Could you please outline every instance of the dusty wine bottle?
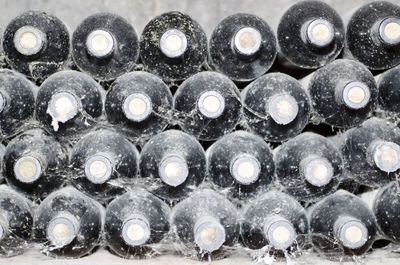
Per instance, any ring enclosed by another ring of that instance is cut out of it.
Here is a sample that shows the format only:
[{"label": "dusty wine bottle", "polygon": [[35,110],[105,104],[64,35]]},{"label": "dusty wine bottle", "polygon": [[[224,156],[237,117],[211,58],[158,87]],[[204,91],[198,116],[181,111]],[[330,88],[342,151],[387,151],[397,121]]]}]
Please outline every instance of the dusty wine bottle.
[{"label": "dusty wine bottle", "polygon": [[267,143],[261,138],[245,131],[236,131],[222,137],[208,148],[206,155],[208,163],[208,178],[221,189],[229,189],[229,193],[232,197],[240,199],[246,199],[266,190],[267,186],[274,180],[274,162],[272,152]]},{"label": "dusty wine bottle", "polygon": [[311,110],[311,102],[308,94],[299,82],[295,79],[283,73],[269,73],[257,79],[251,83],[242,91],[243,113],[245,120],[245,126],[252,132],[259,135],[267,141],[276,142],[284,141],[297,135],[303,130],[309,121]]},{"label": "dusty wine bottle", "polygon": [[300,201],[316,201],[325,196],[334,192],[338,186],[341,179],[341,175],[343,170],[343,163],[341,154],[331,142],[323,136],[310,132],[306,132],[297,136],[282,144],[275,152],[275,157],[276,176],[286,192]]},{"label": "dusty wine bottle", "polygon": [[103,130],[92,131],[84,136],[74,145],[70,159],[70,165],[72,174],[71,181],[76,188],[99,201],[105,202],[123,193],[132,183],[137,174],[139,153],[134,145],[121,135],[112,131],[103,129]]},{"label": "dusty wine bottle", "polygon": [[82,132],[90,127],[96,122],[96,118],[102,114],[103,105],[102,98],[104,91],[102,87],[86,74],[70,70],[59,72],[54,74],[50,77],[40,86],[36,102],[36,117],[48,130],[55,134],[63,136],[71,136]]},{"label": "dusty wine bottle", "polygon": [[251,249],[260,249],[267,245],[272,247],[277,250],[298,250],[304,244],[308,230],[308,221],[306,212],[302,206],[292,197],[284,193],[276,191],[270,191],[265,193],[244,207],[243,212],[243,220],[241,224],[241,235],[243,244]]},{"label": "dusty wine bottle", "polygon": [[150,182],[149,190],[165,200],[177,200],[187,196],[187,194],[198,186],[205,178],[207,169],[205,153],[203,148],[195,138],[183,132],[175,130],[168,130],[155,136],[148,141],[141,151],[139,164],[140,172],[140,176]]},{"label": "dusty wine bottle", "polygon": [[5,185],[0,185],[0,257],[8,257],[18,255],[23,253],[25,249],[27,249],[31,239],[33,222],[33,214],[32,203],[20,194]]},{"label": "dusty wine bottle", "polygon": [[7,145],[4,156],[3,173],[7,183],[14,188],[22,192],[33,199],[44,199],[48,194],[57,189],[67,180],[63,171],[68,163],[68,158],[66,154],[66,150],[52,137],[42,130],[38,129],[34,129],[25,132],[15,138]]},{"label": "dusty wine bottle", "polygon": [[34,11],[28,11],[13,19],[7,26],[4,32],[3,39],[3,49],[7,60],[13,69],[37,81],[42,81],[53,73],[62,69],[68,58],[70,49],[69,43],[70,39],[68,31],[65,25],[57,18],[44,12]]},{"label": "dusty wine bottle", "polygon": [[378,85],[379,97],[378,99],[380,110],[385,112],[389,112],[388,117],[391,114],[395,114],[396,116],[400,116],[400,95],[398,92],[398,87],[400,87],[400,66],[398,66],[389,70],[388,70],[381,75],[378,80]]},{"label": "dusty wine bottle", "polygon": [[63,257],[78,258],[84,255],[89,254],[92,249],[100,243],[101,235],[103,227],[105,211],[99,203],[70,186],[69,186],[52,193],[45,199],[41,203],[37,209],[34,221],[33,237],[36,242],[42,243],[41,252],[47,255]]},{"label": "dusty wine bottle", "polygon": [[344,59],[339,59],[317,70],[311,77],[308,87],[312,102],[315,118],[317,122],[321,121],[332,126],[342,128],[347,128],[352,127],[361,123],[366,119],[375,106],[378,98],[378,91],[376,83],[372,74],[365,66],[358,62]]},{"label": "dusty wine bottle", "polygon": [[358,197],[346,191],[340,190],[330,195],[311,207],[309,214],[309,220],[311,237],[314,248],[328,256],[334,256],[339,253],[343,254],[360,255],[368,251],[375,239],[377,228],[376,220],[372,211],[365,202]]},{"label": "dusty wine bottle", "polygon": [[139,56],[139,42],[138,37],[134,29],[127,20],[115,14],[109,13],[96,13],[84,19],[76,28],[72,36],[72,56],[77,67],[83,72],[87,73],[97,80],[112,80],[125,73],[130,71],[134,66]]},{"label": "dusty wine bottle", "polygon": [[167,85],[160,79],[154,75],[144,72],[132,72],[123,75],[116,79],[111,86],[106,96],[105,105],[105,111],[108,121],[112,124],[118,126],[119,131],[125,133],[132,141],[142,141],[164,130],[170,121],[173,107],[172,95]]},{"label": "dusty wine bottle", "polygon": [[399,243],[400,241],[400,224],[398,221],[398,216],[400,216],[400,204],[399,187],[396,182],[391,182],[384,187],[380,189],[378,193],[374,199],[373,206],[373,211],[377,220],[378,225],[380,229],[384,234],[387,238],[394,242]]},{"label": "dusty wine bottle", "polygon": [[384,70],[394,67],[400,63],[400,6],[386,1],[377,1],[367,4],[356,10],[351,17],[347,25],[346,44],[346,48],[345,53],[346,57],[354,58],[362,63],[371,70]]},{"label": "dusty wine bottle", "polygon": [[243,82],[250,81],[260,76],[269,70],[273,63],[277,52],[275,35],[267,23],[260,17],[250,14],[239,13],[230,16],[221,21],[213,31],[209,44],[210,64],[218,71],[229,77],[232,80],[236,82]]},{"label": "dusty wine bottle", "polygon": [[196,193],[177,204],[173,209],[172,218],[172,224],[176,229],[177,234],[180,240],[185,244],[187,248],[199,250],[200,253],[211,253],[220,249],[223,245],[228,246],[232,246],[237,242],[239,231],[239,223],[237,210],[233,204],[224,197],[211,190],[198,190]]},{"label": "dusty wine bottle", "polygon": [[174,98],[174,105],[177,121],[180,127],[186,132],[201,140],[210,141],[215,140],[224,135],[232,131],[240,120],[242,112],[242,105],[240,97],[240,92],[234,83],[224,75],[214,72],[202,72],[192,76],[183,82],[176,92]]},{"label": "dusty wine bottle", "polygon": [[200,71],[201,67],[206,63],[207,55],[207,38],[201,26],[194,20],[187,15],[177,12],[169,12],[160,15],[151,20],[145,27],[142,33],[140,41],[140,56],[146,70],[160,77],[165,81],[178,81],[183,80]]},{"label": "dusty wine bottle", "polygon": [[106,210],[105,225],[104,229],[106,242],[113,252],[124,258],[141,257],[152,252],[151,245],[160,242],[166,235],[169,231],[170,227],[170,209],[168,205],[150,193],[143,189],[134,189],[113,200],[108,206]]},{"label": "dusty wine bottle", "polygon": [[291,67],[309,69],[314,69],[319,68],[334,60],[340,53],[344,45],[345,32],[342,20],[337,12],[327,4],[320,1],[302,1],[291,6],[283,15],[280,20],[277,30],[278,51],[284,65]]},{"label": "dusty wine bottle", "polygon": [[347,131],[339,144],[341,150],[343,155],[345,167],[351,174],[352,178],[361,184],[373,187],[382,186],[393,180],[395,180],[400,168],[400,129],[394,124],[382,119],[374,118],[370,118],[364,122],[358,127]]},{"label": "dusty wine bottle", "polygon": [[1,139],[9,138],[20,132],[22,128],[28,126],[28,121],[34,116],[35,102],[35,98],[38,88],[21,74],[7,69],[1,69],[0,72],[0,127]]}]

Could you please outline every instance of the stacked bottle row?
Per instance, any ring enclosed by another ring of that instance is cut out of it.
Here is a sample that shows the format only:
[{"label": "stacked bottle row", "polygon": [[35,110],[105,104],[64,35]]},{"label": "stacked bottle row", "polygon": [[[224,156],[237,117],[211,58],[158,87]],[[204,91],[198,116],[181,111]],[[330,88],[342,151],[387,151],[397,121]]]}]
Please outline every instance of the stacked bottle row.
[{"label": "stacked bottle row", "polygon": [[[356,59],[372,70],[385,70],[400,64],[400,53],[398,48],[400,44],[400,6],[384,1],[377,1],[361,7],[352,13],[346,27],[337,12],[331,6],[319,1],[304,1],[291,6],[282,16],[275,31],[261,18],[251,14],[235,14],[224,19],[215,27],[208,44],[206,35],[200,25],[187,15],[177,12],[165,13],[156,17],[147,24],[139,39],[133,27],[123,18],[115,14],[103,13],[95,14],[84,19],[77,27],[70,38],[67,28],[58,18],[43,12],[26,12],[15,18],[5,28],[3,39],[3,50],[8,63],[14,69],[39,82],[68,65],[90,75],[96,80],[109,81],[135,68],[138,63],[142,63],[145,70],[156,75],[167,82],[182,81],[205,68],[213,69],[225,75],[235,82],[247,82],[258,78],[270,69],[276,57],[282,65],[306,69],[317,69],[333,61],[341,52],[344,47],[344,57]],[[68,55],[72,55],[73,63]]]},{"label": "stacked bottle row", "polygon": [[91,253],[96,246],[103,245],[108,246],[113,253],[125,258],[138,258],[153,254],[157,251],[157,244],[166,244],[177,240],[187,252],[202,258],[215,255],[227,248],[234,246],[239,242],[249,249],[263,249],[277,254],[282,252],[293,253],[303,249],[310,240],[315,250],[329,257],[341,254],[361,255],[370,249],[374,241],[382,237],[395,242],[399,242],[398,222],[394,222],[400,211],[397,183],[392,182],[381,189],[374,201],[373,210],[358,197],[344,190],[340,190],[326,197],[306,210],[292,196],[276,191],[266,192],[239,210],[223,196],[209,189],[200,190],[178,203],[171,209],[167,204],[144,189],[136,188],[117,197],[105,208],[97,202],[72,187],[66,187],[52,193],[34,210],[31,202],[15,191],[4,185],[0,186],[0,255],[11,256],[22,254],[26,248],[34,243],[45,255],[77,258]]},{"label": "stacked bottle row", "polygon": [[[239,130],[224,136],[209,147],[206,152],[195,138],[183,132],[175,130],[168,130],[153,137],[144,145],[139,155],[137,148],[122,135],[110,129],[100,129],[92,131],[85,135],[72,147],[65,147],[41,129],[32,129],[24,132],[10,141],[4,150],[2,168],[2,174],[8,184],[34,200],[44,199],[50,193],[68,183],[73,184],[76,188],[101,202],[107,202],[116,196],[121,195],[125,190],[137,185],[143,185],[154,194],[168,201],[178,201],[185,197],[200,186],[206,178],[216,189],[228,191],[230,198],[240,201],[248,199],[266,191],[274,184],[276,171],[279,181],[287,192],[301,201],[314,201],[334,191],[342,179],[343,161],[340,153],[329,140],[322,136],[308,132],[302,134],[285,143],[275,151],[275,162],[273,152],[269,146],[262,138],[247,132]],[[327,176],[314,176],[315,168],[323,171]]]},{"label": "stacked bottle row", "polygon": [[240,92],[236,85],[224,75],[208,71],[196,74],[184,81],[178,88],[173,97],[169,88],[161,79],[149,73],[140,71],[127,73],[114,80],[107,92],[90,76],[73,70],[61,71],[50,76],[38,87],[16,72],[6,69],[0,70],[2,85],[0,89],[1,117],[1,133],[3,139],[11,138],[21,131],[33,126],[40,126],[57,137],[72,141],[93,127],[114,127],[134,142],[142,143],[171,125],[178,125],[184,131],[203,141],[213,141],[234,130],[238,125],[270,142],[283,142],[301,133],[308,124],[324,123],[336,128],[349,128],[359,125],[372,115],[374,111],[388,115],[400,116],[400,109],[396,108],[399,97],[396,88],[398,84],[396,77],[400,75],[400,67],[396,67],[383,73],[376,84],[374,77],[362,64],[352,60],[338,59],[314,72],[300,81],[282,73],[270,73],[262,76],[249,84]]}]

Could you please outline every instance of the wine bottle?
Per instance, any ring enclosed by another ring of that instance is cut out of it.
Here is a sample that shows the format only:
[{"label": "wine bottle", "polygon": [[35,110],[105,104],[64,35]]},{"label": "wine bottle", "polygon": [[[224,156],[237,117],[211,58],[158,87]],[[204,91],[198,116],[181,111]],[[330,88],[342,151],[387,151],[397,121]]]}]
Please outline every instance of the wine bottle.
[{"label": "wine bottle", "polygon": [[144,72],[132,72],[123,75],[116,79],[111,86],[107,94],[105,101],[105,112],[108,120],[112,125],[117,126],[118,130],[124,133],[133,141],[142,141],[164,130],[171,120],[171,114],[173,107],[172,95],[168,87],[163,81],[154,75]]},{"label": "wine bottle", "polygon": [[203,148],[195,138],[183,132],[175,130],[168,130],[157,135],[150,139],[142,149],[140,156],[139,166],[140,170],[140,176],[151,183],[148,186],[151,191],[160,197],[167,200],[177,200],[187,196],[187,194],[201,184],[205,177],[207,169],[205,153]]},{"label": "wine bottle", "polygon": [[400,63],[400,6],[386,1],[376,1],[362,6],[353,13],[347,25],[346,44],[346,48],[345,53],[346,57],[353,58],[359,61],[372,70],[384,70],[394,67]]},{"label": "wine bottle", "polygon": [[182,243],[184,243],[188,249],[195,249],[202,253],[211,253],[219,249],[223,246],[232,246],[237,242],[239,231],[239,223],[237,210],[231,202],[224,197],[211,190],[198,190],[196,193],[177,204],[173,209],[172,218],[172,224],[176,230],[178,237]]},{"label": "wine bottle", "polygon": [[134,189],[118,197],[111,202],[106,209],[105,226],[104,230],[106,243],[114,253],[124,258],[139,257],[152,252],[151,245],[160,242],[166,235],[169,231],[170,227],[170,209],[168,205],[150,193],[143,189]]},{"label": "wine bottle", "polygon": [[284,193],[276,191],[270,191],[260,196],[243,208],[243,220],[241,224],[241,235],[243,244],[250,249],[260,249],[267,245],[272,247],[277,250],[298,250],[305,242],[306,237],[308,233],[308,221],[305,209],[292,197]]},{"label": "wine bottle", "polygon": [[70,186],[69,186],[52,193],[45,199],[41,203],[37,209],[34,221],[33,237],[36,242],[41,243],[41,252],[47,255],[58,257],[78,258],[91,253],[89,252],[100,243],[104,220],[104,210],[99,203]]},{"label": "wine bottle", "polygon": [[269,70],[275,59],[277,51],[275,35],[267,23],[261,18],[251,14],[239,13],[229,16],[224,19],[217,25],[212,34],[210,39],[209,46],[210,64],[218,71],[229,77],[232,80],[236,82],[243,82],[250,81],[260,76]]},{"label": "wine bottle", "polygon": [[275,157],[276,176],[286,192],[294,197],[298,200],[307,202],[316,201],[325,196],[334,192],[338,186],[342,176],[343,168],[343,162],[341,154],[331,142],[323,136],[310,132],[306,132],[297,136],[282,144],[275,152]]},{"label": "wine bottle", "polygon": [[308,94],[299,82],[295,79],[283,73],[269,73],[257,79],[248,85],[242,92],[243,111],[245,120],[245,126],[252,132],[259,135],[267,141],[276,142],[284,141],[297,135],[303,130],[309,121],[311,110],[311,102]]},{"label": "wine bottle", "polygon": [[108,201],[116,196],[120,195],[131,185],[137,174],[139,153],[134,145],[121,135],[110,130],[103,129],[90,132],[84,136],[75,144],[71,153],[70,162],[70,168],[72,168],[72,176],[71,181],[76,188],[99,201]]},{"label": "wine bottle", "polygon": [[232,131],[240,120],[242,112],[242,105],[239,91],[233,82],[223,75],[215,72],[201,72],[185,80],[179,87],[174,96],[174,106],[176,114],[176,118],[179,125],[183,130],[200,140],[210,141],[215,140],[224,135]]},{"label": "wine bottle", "polygon": [[42,130],[38,129],[34,129],[25,132],[15,138],[7,145],[4,156],[3,174],[8,184],[32,199],[44,199],[48,194],[62,186],[66,180],[66,178],[64,170],[68,163],[68,158],[65,149],[52,137]]},{"label": "wine bottle", "polygon": [[388,112],[388,116],[391,116],[391,114],[398,116],[400,115],[400,94],[396,91],[400,85],[400,65],[384,72],[379,78],[378,81],[378,86],[379,96],[378,100],[379,104],[379,108],[381,111]]},{"label": "wine bottle", "polygon": [[33,211],[31,202],[20,194],[13,190],[8,186],[4,185],[0,185],[0,257],[6,257],[15,256],[23,253],[31,239],[33,222]]},{"label": "wine bottle", "polygon": [[381,188],[376,196],[375,196],[373,204],[373,211],[377,220],[378,226],[385,236],[385,237],[394,242],[399,243],[400,241],[400,225],[398,221],[398,216],[400,216],[400,206],[399,187],[396,182],[390,182],[385,186]]},{"label": "wine bottle", "polygon": [[3,49],[8,62],[14,70],[20,72],[36,81],[42,81],[52,74],[63,68],[68,58],[70,50],[69,42],[70,38],[67,28],[64,23],[54,16],[40,11],[27,11],[12,20],[7,26],[4,32],[3,39]]},{"label": "wine bottle", "polygon": [[208,177],[213,183],[217,185],[218,189],[228,189],[230,196],[243,200],[265,191],[267,187],[274,180],[274,171],[275,167],[272,152],[267,143],[261,138],[245,131],[236,131],[222,137],[208,148],[206,155],[208,163]]},{"label": "wine bottle", "polygon": [[355,126],[363,122],[368,116],[374,108],[376,104],[378,96],[378,91],[376,83],[373,76],[365,66],[358,62],[344,59],[339,59],[316,71],[311,77],[308,88],[310,94],[315,115],[315,120],[320,121],[335,127],[343,128],[347,128]]},{"label": "wine bottle", "polygon": [[37,87],[22,75],[11,70],[5,69],[1,69],[0,72],[0,126],[1,139],[10,138],[21,131],[23,127],[27,127],[27,121],[33,118],[35,106],[35,95],[37,92]]},{"label": "wine bottle", "polygon": [[375,239],[377,230],[376,220],[372,211],[365,202],[358,197],[346,191],[340,190],[320,201],[311,208],[309,213],[310,231],[313,245],[316,250],[323,253],[328,256],[341,254],[360,255],[368,251]]},{"label": "wine bottle", "polygon": [[83,72],[87,73],[97,80],[112,80],[125,73],[130,71],[134,66],[139,56],[139,42],[138,37],[134,29],[127,20],[115,14],[109,13],[96,13],[84,19],[77,27],[73,33],[72,38],[72,57],[77,67]]},{"label": "wine bottle", "polygon": [[344,45],[345,32],[342,20],[338,13],[329,5],[320,1],[302,1],[291,6],[283,15],[280,20],[277,31],[278,52],[285,66],[308,69],[316,69],[321,67],[334,60],[340,53]]},{"label": "wine bottle", "polygon": [[343,155],[345,167],[351,174],[352,178],[361,184],[373,187],[383,186],[389,182],[395,180],[400,168],[400,129],[394,124],[382,119],[376,118],[370,118],[364,122],[358,127],[347,131],[342,139],[338,144]]},{"label": "wine bottle", "polygon": [[76,71],[68,70],[54,74],[50,77],[41,85],[37,96],[36,107],[36,118],[45,126],[47,130],[57,135],[71,137],[76,134],[81,133],[89,128],[96,122],[96,118],[102,114],[103,105],[102,100],[103,88],[88,75]]},{"label": "wine bottle", "polygon": [[145,27],[142,33],[140,41],[140,56],[146,70],[160,77],[165,81],[178,81],[183,80],[200,71],[201,67],[206,63],[207,55],[207,40],[206,35],[200,25],[194,20],[187,15],[177,12],[168,12],[160,15],[151,20]]}]

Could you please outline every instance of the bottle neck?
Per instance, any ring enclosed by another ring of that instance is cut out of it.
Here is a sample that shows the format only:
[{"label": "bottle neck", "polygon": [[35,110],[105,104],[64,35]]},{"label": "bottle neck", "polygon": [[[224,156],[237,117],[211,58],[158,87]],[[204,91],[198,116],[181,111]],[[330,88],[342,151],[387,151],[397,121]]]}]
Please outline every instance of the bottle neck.
[{"label": "bottle neck", "polygon": [[234,34],[232,41],[232,50],[240,57],[244,59],[248,59],[253,58],[258,54],[261,48],[262,40],[261,33],[256,28],[250,27],[243,27]]},{"label": "bottle neck", "polygon": [[133,246],[139,246],[145,244],[149,240],[151,233],[150,225],[148,219],[144,215],[140,214],[133,214],[124,221],[122,228],[122,237],[126,244]]},{"label": "bottle neck", "polygon": [[200,249],[208,252],[212,252],[218,249],[222,246],[226,239],[225,229],[219,221],[215,218],[211,216],[203,216],[197,220],[194,226],[194,236],[195,242]]},{"label": "bottle neck", "polygon": [[270,216],[265,219],[264,224],[264,235],[270,245],[277,249],[282,249],[282,250],[286,249],[291,246],[294,242],[296,238],[296,232],[291,222],[284,218],[280,216],[274,215],[275,216]]},{"label": "bottle neck", "polygon": [[353,81],[345,84],[343,82],[339,82],[339,83],[335,90],[335,99],[338,104],[342,104],[349,109],[356,110],[361,109],[367,106],[370,101],[371,97],[371,92],[369,88],[365,83],[357,81]]},{"label": "bottle neck", "polygon": [[163,33],[163,34],[160,39],[159,45],[161,51],[163,55],[170,59],[175,59],[182,58],[182,57],[187,50],[188,46],[188,40],[186,36],[181,30],[175,29],[170,29]]},{"label": "bottle neck", "polygon": [[382,44],[386,46],[391,47],[400,45],[400,18],[398,17],[388,17],[386,18],[381,20],[374,24],[371,31],[372,36],[371,36],[374,41],[378,44]]},{"label": "bottle neck", "polygon": [[367,152],[368,157],[369,155],[369,160],[373,161],[376,167],[383,171],[388,173],[397,171],[400,167],[400,146],[394,142],[379,140],[374,140],[369,146]]},{"label": "bottle neck", "polygon": [[312,185],[317,187],[321,187],[327,185],[332,179],[334,175],[334,170],[331,163],[326,158],[314,155],[310,155],[302,160],[300,163],[300,172],[304,177],[307,182]]},{"label": "bottle neck", "polygon": [[90,156],[85,163],[85,174],[88,180],[93,183],[96,184],[103,184],[108,181],[111,177],[113,173],[113,164],[112,160],[108,154],[100,153]]},{"label": "bottle neck", "polygon": [[45,165],[44,161],[45,161],[41,155],[37,153],[31,153],[18,158],[14,165],[14,174],[17,180],[23,183],[27,184],[36,182],[41,177],[42,173],[45,169]]},{"label": "bottle neck", "polygon": [[257,158],[252,155],[248,154],[239,154],[231,160],[230,167],[230,172],[233,177],[239,184],[246,185],[250,185],[258,180],[261,169],[260,163]]},{"label": "bottle neck", "polygon": [[52,118],[52,124],[54,131],[58,131],[59,126],[58,122],[65,123],[74,118],[78,114],[79,110],[79,105],[77,97],[70,92],[59,92],[54,94],[53,94],[49,102],[47,112]]},{"label": "bottle neck", "polygon": [[98,59],[102,59],[110,57],[113,53],[116,46],[116,42],[115,39],[111,33],[105,30],[98,29],[91,32],[88,36],[86,40],[86,47],[88,52],[91,56],[96,58]]},{"label": "bottle neck", "polygon": [[223,96],[219,91],[213,90],[208,90],[210,91],[203,92],[200,96],[197,103],[198,108],[200,113],[205,117],[211,119],[215,119],[221,116],[223,113],[225,109],[225,100]]},{"label": "bottle neck", "polygon": [[16,31],[14,35],[14,46],[17,51],[21,54],[27,56],[31,56],[39,54],[44,48],[46,43],[46,36],[44,32],[37,28],[32,26],[23,26]]},{"label": "bottle neck", "polygon": [[301,29],[301,36],[303,41],[308,44],[316,48],[324,48],[332,44],[334,40],[335,34],[334,25],[327,20],[322,18],[314,19],[304,23]]},{"label": "bottle neck", "polygon": [[168,185],[174,187],[178,186],[185,182],[189,174],[189,170],[186,159],[185,159],[179,155],[169,155],[164,157],[161,161],[159,165],[159,175],[162,181]]},{"label": "bottle neck", "polygon": [[137,122],[141,122],[145,120],[152,113],[153,109],[151,100],[149,96],[143,93],[133,93],[128,96],[124,101],[122,108],[126,118],[132,121]]},{"label": "bottle neck", "polygon": [[79,222],[76,217],[69,213],[65,212],[59,214],[54,218],[50,221],[47,227],[47,236],[51,243],[57,247],[61,247],[65,246],[69,244],[74,240],[78,233],[79,229]]},{"label": "bottle neck", "polygon": [[355,218],[348,216],[342,216],[338,218],[334,224],[334,234],[337,240],[339,240],[343,246],[352,249],[356,249],[361,247],[365,244],[368,239],[368,231],[365,225],[359,220]]},{"label": "bottle neck", "polygon": [[267,103],[266,107],[269,114],[274,121],[278,124],[282,125],[286,125],[290,123],[297,117],[299,110],[298,102],[294,97],[288,94],[277,94],[270,97]]}]

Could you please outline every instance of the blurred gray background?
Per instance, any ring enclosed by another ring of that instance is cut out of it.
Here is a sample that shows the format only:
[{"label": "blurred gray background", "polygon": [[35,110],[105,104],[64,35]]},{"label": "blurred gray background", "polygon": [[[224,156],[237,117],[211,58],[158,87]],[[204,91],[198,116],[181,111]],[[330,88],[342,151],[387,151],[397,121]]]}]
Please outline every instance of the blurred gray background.
[{"label": "blurred gray background", "polygon": [[[265,19],[270,25],[274,27],[282,13],[287,7],[300,0],[192,0],[0,0],[0,27],[4,29],[7,24],[10,20],[24,11],[29,10],[41,10],[46,11],[60,18],[69,28],[71,32],[75,29],[78,24],[88,15],[99,12],[113,12],[126,18],[134,27],[140,35],[145,25],[154,17],[164,12],[175,10],[189,14],[202,25],[208,36],[209,36],[217,23],[227,16],[239,12],[253,13]],[[356,8],[371,1],[369,0],[323,0],[337,10],[340,15],[344,16]],[[400,4],[400,0],[390,0],[388,1]]]}]

